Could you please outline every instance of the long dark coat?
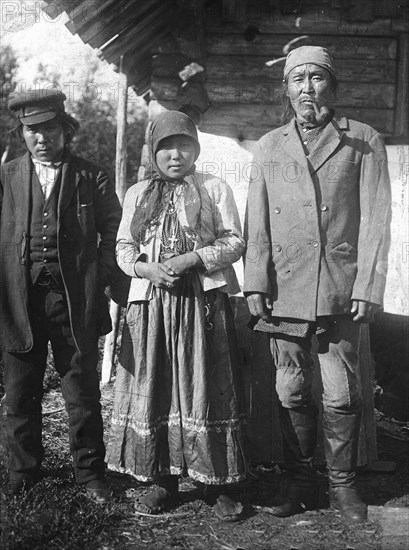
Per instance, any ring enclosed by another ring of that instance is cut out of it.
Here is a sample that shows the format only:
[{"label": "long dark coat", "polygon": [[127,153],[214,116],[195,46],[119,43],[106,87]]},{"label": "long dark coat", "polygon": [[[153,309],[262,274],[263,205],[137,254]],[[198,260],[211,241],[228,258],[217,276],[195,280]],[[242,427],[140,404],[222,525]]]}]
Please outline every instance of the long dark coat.
[{"label": "long dark coat", "polygon": [[[59,197],[57,234],[59,262],[67,298],[73,335],[78,349],[85,352],[95,343],[97,337],[110,331],[111,325],[107,301],[104,295],[104,289],[115,266],[115,241],[121,215],[121,208],[113,186],[105,172],[93,163],[71,154],[67,151],[63,159],[61,188]],[[29,270],[30,183],[33,166],[29,153],[1,166],[0,193],[0,311],[1,318],[0,340],[4,350],[10,352],[27,352],[33,347],[33,338],[28,310]]]},{"label": "long dark coat", "polygon": [[386,152],[381,136],[373,128],[353,120],[342,118],[330,122],[325,128],[313,152],[306,158],[294,121],[263,136],[256,146],[249,189],[245,228],[245,236],[247,243],[244,288],[245,293],[258,292],[270,295],[274,301],[272,315],[313,321],[318,316],[349,313],[352,299],[366,301],[382,305],[386,276],[390,234],[389,230],[391,198]]}]

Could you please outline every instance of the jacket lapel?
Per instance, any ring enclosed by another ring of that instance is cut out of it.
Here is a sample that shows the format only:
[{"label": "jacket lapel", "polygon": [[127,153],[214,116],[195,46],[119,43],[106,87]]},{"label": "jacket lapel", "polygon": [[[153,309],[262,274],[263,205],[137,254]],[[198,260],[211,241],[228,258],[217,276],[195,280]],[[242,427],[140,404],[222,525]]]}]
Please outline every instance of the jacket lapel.
[{"label": "jacket lapel", "polygon": [[69,151],[66,151],[63,161],[61,179],[61,186],[58,204],[58,211],[59,217],[65,212],[78,186],[81,176],[80,172],[72,161],[72,156]]},{"label": "jacket lapel", "polygon": [[339,120],[332,119],[325,127],[314,149],[308,157],[311,167],[311,172],[316,172],[326,161],[330,157],[340,144],[341,141],[344,135],[343,129],[347,128],[347,121],[344,117]]},{"label": "jacket lapel", "polygon": [[[344,129],[348,129],[348,123],[347,118],[343,117],[338,120],[333,119],[326,126],[314,150],[306,157],[296,126],[294,118],[288,125],[283,128],[283,139],[280,144],[286,152],[300,164],[312,172],[317,171],[326,161],[338,147],[344,135]],[[307,165],[307,157],[309,162]]]},{"label": "jacket lapel", "polygon": [[283,127],[283,138],[280,143],[285,152],[293,158],[304,169],[309,173],[307,159],[304,150],[302,146],[301,141],[296,128],[295,119],[293,119],[290,123]]}]

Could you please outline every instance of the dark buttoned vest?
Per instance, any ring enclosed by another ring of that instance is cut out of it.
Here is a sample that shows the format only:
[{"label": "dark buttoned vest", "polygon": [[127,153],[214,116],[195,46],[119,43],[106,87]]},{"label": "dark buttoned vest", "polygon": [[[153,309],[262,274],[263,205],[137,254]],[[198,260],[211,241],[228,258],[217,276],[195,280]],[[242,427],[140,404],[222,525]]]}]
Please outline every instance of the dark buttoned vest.
[{"label": "dark buttoned vest", "polygon": [[45,198],[40,185],[35,169],[33,169],[31,178],[32,204],[30,230],[30,269],[32,282],[35,283],[43,270],[49,271],[58,283],[60,279],[60,272],[58,259],[57,240],[57,216],[58,200],[61,184],[61,169],[47,201]]}]

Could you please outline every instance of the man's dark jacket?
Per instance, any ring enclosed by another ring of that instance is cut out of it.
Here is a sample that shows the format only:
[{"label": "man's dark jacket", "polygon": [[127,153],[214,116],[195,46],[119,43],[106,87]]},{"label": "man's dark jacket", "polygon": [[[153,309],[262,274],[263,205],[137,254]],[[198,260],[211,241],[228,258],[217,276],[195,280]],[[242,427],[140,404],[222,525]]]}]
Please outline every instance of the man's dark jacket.
[{"label": "man's dark jacket", "polygon": [[[116,235],[121,215],[121,208],[113,186],[105,172],[94,163],[72,155],[66,150],[62,166],[62,176],[58,207],[57,235],[59,264],[66,293],[74,339],[79,350],[86,353],[95,343],[95,338],[112,330],[107,301],[103,291],[115,266],[115,247]],[[33,347],[33,337],[28,310],[29,274],[30,215],[32,162],[29,153],[2,166],[0,180],[0,341],[3,349],[8,352],[27,352]]]}]

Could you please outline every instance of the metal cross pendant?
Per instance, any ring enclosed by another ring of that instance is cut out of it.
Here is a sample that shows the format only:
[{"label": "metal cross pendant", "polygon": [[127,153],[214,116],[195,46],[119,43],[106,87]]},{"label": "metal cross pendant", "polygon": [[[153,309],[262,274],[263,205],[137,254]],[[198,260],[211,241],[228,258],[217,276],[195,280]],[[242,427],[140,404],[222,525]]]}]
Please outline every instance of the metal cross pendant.
[{"label": "metal cross pendant", "polygon": [[178,237],[176,235],[172,235],[174,236],[168,238],[170,248],[173,250],[175,249],[175,245],[178,240]]}]

